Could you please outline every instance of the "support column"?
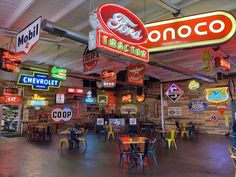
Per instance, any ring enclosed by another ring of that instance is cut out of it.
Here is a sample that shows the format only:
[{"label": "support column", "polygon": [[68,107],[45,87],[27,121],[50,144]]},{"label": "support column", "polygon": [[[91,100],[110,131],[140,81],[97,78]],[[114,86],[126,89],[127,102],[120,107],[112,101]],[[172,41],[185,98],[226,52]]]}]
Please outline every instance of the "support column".
[{"label": "support column", "polygon": [[162,129],[164,132],[165,128],[164,115],[164,108],[163,95],[163,85],[164,84],[160,83],[160,87],[161,97],[161,115]]}]

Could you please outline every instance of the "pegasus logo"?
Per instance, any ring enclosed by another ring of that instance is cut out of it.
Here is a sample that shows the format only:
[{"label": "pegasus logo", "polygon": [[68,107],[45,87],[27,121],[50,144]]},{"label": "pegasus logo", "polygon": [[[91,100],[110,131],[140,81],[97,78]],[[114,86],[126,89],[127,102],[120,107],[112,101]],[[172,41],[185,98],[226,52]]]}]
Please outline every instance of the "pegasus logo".
[{"label": "pegasus logo", "polygon": [[139,68],[137,67],[131,70],[128,71],[135,74],[139,74],[144,68],[145,67]]}]

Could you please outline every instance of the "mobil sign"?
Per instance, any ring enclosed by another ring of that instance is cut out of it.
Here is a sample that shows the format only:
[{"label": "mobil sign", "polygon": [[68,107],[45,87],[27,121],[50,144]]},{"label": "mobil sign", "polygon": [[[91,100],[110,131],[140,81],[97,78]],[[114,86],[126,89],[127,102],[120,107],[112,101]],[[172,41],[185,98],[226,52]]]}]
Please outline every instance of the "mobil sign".
[{"label": "mobil sign", "polygon": [[107,52],[111,55],[117,54],[122,56],[124,58],[137,60],[143,62],[149,62],[149,54],[147,48],[140,45],[146,42],[148,34],[146,29],[144,25],[140,19],[133,13],[124,7],[113,4],[105,4],[98,7],[95,13],[91,14],[89,19],[91,25],[94,30],[89,34],[89,50],[97,48],[101,50],[105,53]]},{"label": "mobil sign", "polygon": [[63,107],[65,108],[54,108],[51,112],[51,118],[56,122],[63,121],[67,121],[71,120],[72,116],[73,116],[72,112],[72,108],[68,107]]},{"label": "mobil sign", "polygon": [[195,47],[211,45],[223,43],[227,41],[232,38],[235,33],[236,29],[236,21],[234,17],[230,14],[226,12],[222,11],[215,11],[213,12],[209,12],[207,13],[190,16],[152,23],[145,25],[147,29],[148,33],[148,40],[143,46],[148,48],[149,52],[157,52]]},{"label": "mobil sign", "polygon": [[40,36],[41,20],[43,18],[39,17],[16,35],[16,53],[20,53],[27,54],[31,49],[39,40]]}]

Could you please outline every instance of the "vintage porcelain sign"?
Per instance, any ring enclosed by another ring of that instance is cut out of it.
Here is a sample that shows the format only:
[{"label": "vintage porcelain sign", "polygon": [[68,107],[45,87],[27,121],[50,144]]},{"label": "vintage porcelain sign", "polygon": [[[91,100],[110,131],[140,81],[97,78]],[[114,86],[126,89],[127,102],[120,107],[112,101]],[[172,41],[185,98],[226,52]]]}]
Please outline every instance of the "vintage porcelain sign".
[{"label": "vintage porcelain sign", "polygon": [[206,89],[207,95],[206,93],[206,98],[209,102],[218,103],[227,101],[229,99],[229,95],[228,90],[227,92],[228,87],[218,87],[220,88],[216,88]]},{"label": "vintage porcelain sign", "polygon": [[121,114],[136,114],[138,111],[138,109],[136,105],[132,104],[128,104],[121,106],[121,110],[120,108]]},{"label": "vintage porcelain sign", "polygon": [[143,64],[131,63],[128,67],[127,69],[128,73],[128,82],[131,83],[141,85],[143,85],[144,74],[145,72],[145,65]]},{"label": "vintage porcelain sign", "polygon": [[72,109],[73,108],[67,107],[62,108],[64,109],[58,108],[54,108],[51,113],[51,118],[56,122],[64,121],[68,121],[71,120],[72,116],[73,116]]},{"label": "vintage porcelain sign", "polygon": [[195,91],[197,91],[200,87],[199,81],[198,83],[197,81],[193,79],[194,80],[190,80],[188,86],[189,89],[194,92]]},{"label": "vintage porcelain sign", "polygon": [[226,104],[218,104],[217,107],[217,109],[221,116],[224,116],[225,111],[227,108]]},{"label": "vintage porcelain sign", "polygon": [[191,111],[197,112],[201,112],[207,109],[207,104],[200,100],[194,100],[196,101],[192,101],[191,104],[190,102],[188,106]]},{"label": "vintage porcelain sign", "polygon": [[182,89],[180,89],[177,85],[173,83],[168,89],[165,94],[174,102],[175,102],[180,98],[183,93],[184,93]]},{"label": "vintage porcelain sign", "polygon": [[[89,37],[89,49],[91,50],[97,48],[110,52],[110,54],[120,54],[128,58],[131,58],[143,62],[149,62],[149,54],[147,48],[140,46],[142,44],[146,42],[148,34],[146,29],[144,25],[138,17],[134,14],[125,8],[114,4],[106,4],[100,6],[94,14],[90,15],[90,23],[92,27],[95,31],[90,32]],[[94,42],[96,38],[96,45]]]},{"label": "vintage porcelain sign", "polygon": [[26,27],[16,35],[16,53],[22,53],[27,54],[31,49],[39,40],[40,39],[41,21],[42,17],[40,17],[38,18]]},{"label": "vintage porcelain sign", "polygon": [[17,84],[20,85],[32,86],[33,91],[34,90],[37,90],[48,91],[50,87],[53,88],[59,88],[61,84],[61,81],[53,79],[50,79],[46,73],[40,73],[34,72],[33,75],[22,74],[19,76]]},{"label": "vintage porcelain sign", "polygon": [[147,43],[143,45],[148,48],[150,52],[157,52],[195,47],[204,46],[223,43],[227,41],[235,34],[236,28],[236,22],[234,17],[230,14],[226,12],[222,11],[217,11],[201,14],[169,20],[153,23],[145,25],[148,31],[148,38]]}]

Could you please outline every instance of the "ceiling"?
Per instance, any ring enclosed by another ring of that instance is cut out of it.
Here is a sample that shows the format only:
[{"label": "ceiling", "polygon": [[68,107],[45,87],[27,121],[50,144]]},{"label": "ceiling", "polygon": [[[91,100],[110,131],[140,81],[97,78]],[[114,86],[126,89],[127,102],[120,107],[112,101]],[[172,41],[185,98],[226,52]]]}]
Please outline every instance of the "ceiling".
[{"label": "ceiling", "polygon": [[[180,15],[186,16],[216,10],[222,10],[229,11],[236,16],[236,1],[234,0],[172,0],[89,0],[49,0],[45,1],[41,0],[0,0],[0,47],[13,50],[14,52],[14,42],[16,33],[40,16],[45,19],[67,27],[87,36],[91,28],[88,21],[89,13],[98,6],[105,3],[112,3],[124,6],[133,12],[145,23],[160,21],[166,19],[175,18],[173,14],[177,12],[176,8],[182,11]],[[128,64],[127,62],[120,61],[102,57],[93,71],[87,72],[83,72],[82,55],[86,45],[68,39],[54,36],[42,31],[40,40],[34,48],[28,54],[23,56],[23,63],[35,67],[43,67],[52,64],[67,68],[71,72],[85,75],[93,73],[100,74],[103,69],[113,69],[117,71],[125,70]],[[220,46],[220,50],[214,51],[212,47],[183,50],[151,54],[150,60],[164,63],[168,65],[176,65],[182,67],[214,77],[216,76],[216,70],[208,73],[203,73],[202,68],[202,53],[207,50],[211,52],[212,56],[222,56],[229,55],[231,64],[236,66],[236,35],[233,39],[225,44]],[[160,67],[146,65],[146,76],[152,77],[164,81],[178,80],[190,77],[173,71],[166,70]],[[235,67],[229,72],[236,72]]]}]

